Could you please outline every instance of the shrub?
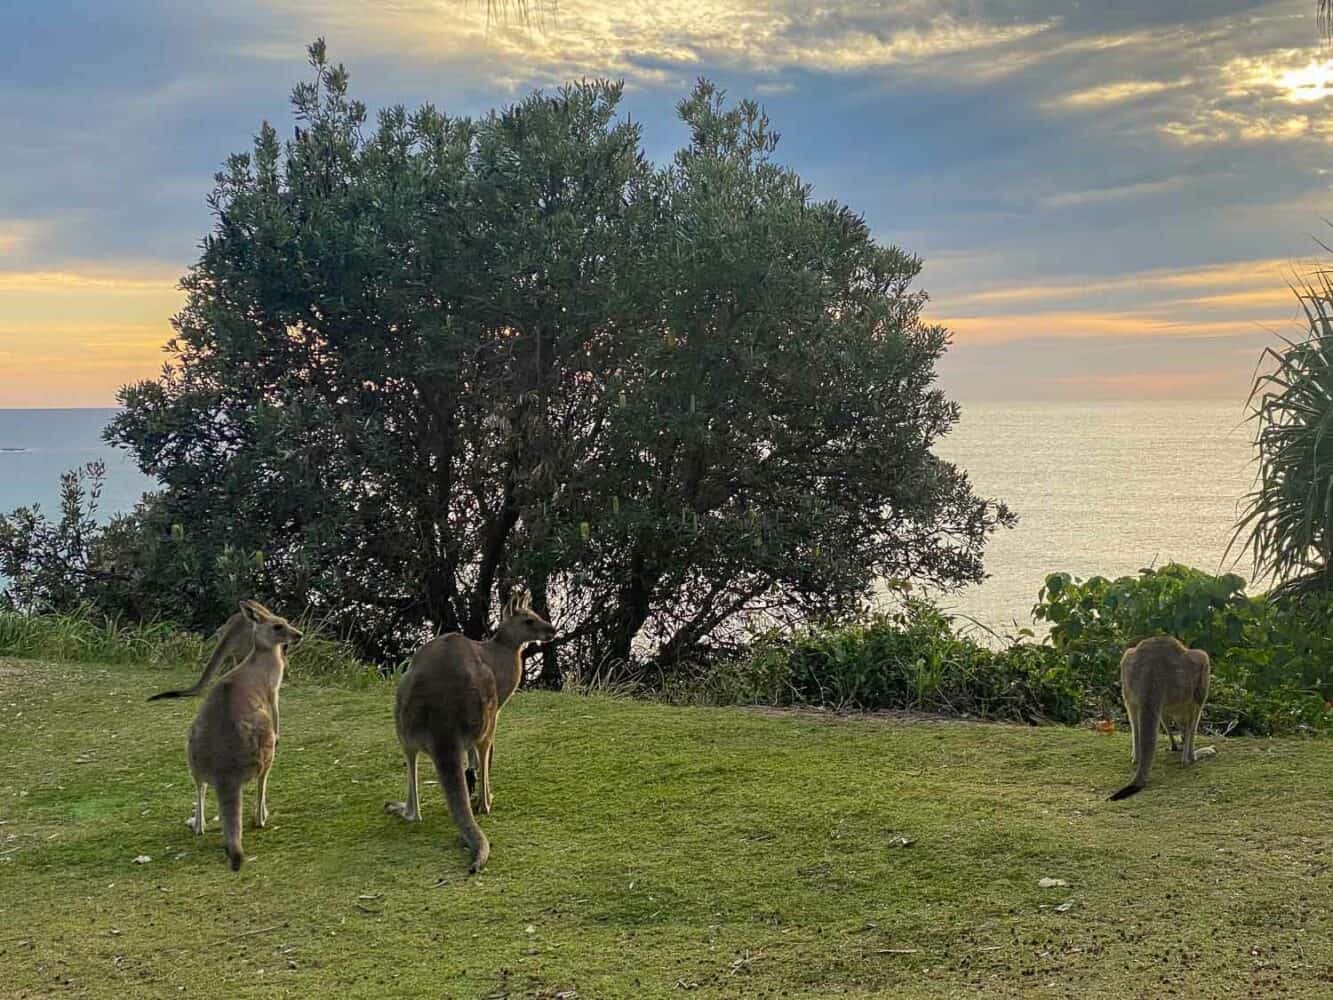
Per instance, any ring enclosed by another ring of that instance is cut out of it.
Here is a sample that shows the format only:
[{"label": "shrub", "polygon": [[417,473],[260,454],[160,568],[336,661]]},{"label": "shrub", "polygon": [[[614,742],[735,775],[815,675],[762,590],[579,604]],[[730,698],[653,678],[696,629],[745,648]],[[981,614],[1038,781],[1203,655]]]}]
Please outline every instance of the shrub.
[{"label": "shrub", "polygon": [[1084,680],[1092,698],[1118,700],[1119,660],[1125,649],[1150,635],[1173,635],[1189,646],[1207,651],[1213,662],[1213,681],[1206,717],[1255,735],[1333,726],[1324,704],[1333,694],[1333,632],[1333,610],[1325,597],[1313,592],[1291,597],[1280,605],[1245,593],[1245,579],[1233,574],[1215,576],[1176,563],[1113,580],[1098,576],[1080,582],[1064,572],[1048,575],[1032,614],[1036,620],[1050,623],[1049,644],[1067,658],[1072,671]]},{"label": "shrub", "polygon": [[901,709],[1027,722],[1077,722],[1090,711],[1081,685],[1061,656],[1049,647],[1021,641],[997,651],[956,633],[951,619],[926,601],[908,600],[900,611],[875,616],[858,623],[811,627],[792,633],[775,632],[759,637],[746,658],[723,662],[668,690],[668,696],[716,702],[819,705],[866,710]]}]

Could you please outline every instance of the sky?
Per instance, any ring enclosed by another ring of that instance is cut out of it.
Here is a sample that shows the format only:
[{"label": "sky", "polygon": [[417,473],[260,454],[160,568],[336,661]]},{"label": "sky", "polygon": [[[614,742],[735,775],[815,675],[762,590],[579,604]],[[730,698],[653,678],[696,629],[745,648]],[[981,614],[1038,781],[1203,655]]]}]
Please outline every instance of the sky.
[{"label": "sky", "polygon": [[181,296],[176,285],[211,225],[205,198],[226,155],[245,150],[264,119],[291,134],[290,87],[309,76],[304,46],[319,35],[350,71],[353,92],[373,107],[430,102],[453,114],[476,114],[570,79],[604,76],[626,81],[625,111],[642,124],[649,156],[664,161],[686,138],[673,107],[700,75],[764,103],[782,139],[777,156],[814,184],[817,198],[836,198],[864,214],[879,239],[922,256],[929,317],[955,332],[940,374],[944,387],[962,401],[1243,400],[1262,349],[1302,330],[1291,284],[1328,258],[1318,241],[1333,243],[1333,49],[1321,40],[1313,0],[1124,0],[1115,4],[1020,0],[824,0],[530,0],[529,20],[488,18],[486,0],[235,0],[210,6],[165,0],[3,0],[0,11],[0,314],[0,407],[113,405],[117,386],[155,374]]}]

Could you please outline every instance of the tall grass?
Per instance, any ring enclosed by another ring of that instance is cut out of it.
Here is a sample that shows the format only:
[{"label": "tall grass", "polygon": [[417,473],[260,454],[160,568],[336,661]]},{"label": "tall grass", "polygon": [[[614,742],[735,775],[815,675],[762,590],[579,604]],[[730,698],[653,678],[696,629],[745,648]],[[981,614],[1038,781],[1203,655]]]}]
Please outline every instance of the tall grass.
[{"label": "tall grass", "polygon": [[[168,622],[129,622],[85,608],[70,613],[26,614],[0,609],[0,656],[53,661],[118,665],[141,664],[158,667],[202,667],[214,645],[214,638],[185,631]],[[289,655],[289,668],[295,675],[356,686],[370,685],[381,676],[376,667],[358,659],[348,644],[323,637],[311,623],[302,623],[307,637]]]}]

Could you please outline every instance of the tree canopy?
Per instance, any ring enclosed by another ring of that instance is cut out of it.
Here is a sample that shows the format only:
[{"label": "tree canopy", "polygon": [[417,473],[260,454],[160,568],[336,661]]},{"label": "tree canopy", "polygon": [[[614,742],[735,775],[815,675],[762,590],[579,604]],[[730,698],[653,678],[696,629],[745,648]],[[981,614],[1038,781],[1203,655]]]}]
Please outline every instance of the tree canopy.
[{"label": "tree canopy", "polygon": [[677,107],[690,139],[666,165],[647,161],[638,125],[618,114],[621,86],[597,81],[539,93],[474,120],[429,107],[385,109],[373,124],[319,41],[309,49],[315,78],[294,89],[295,131],[285,142],[265,123],[251,152],[230,156],[209,199],[215,222],[183,283],[187,296],[161,377],[122,389],[123,410],[107,433],[163,484],[150,506],[157,539],[169,524],[204,582],[222,556],[253,552],[254,586],[291,615],[307,607],[374,656],[396,658],[434,629],[483,634],[504,587],[524,582],[575,654],[597,663],[649,654],[668,666],[729,638],[755,614],[777,621],[848,613],[882,578],[926,580],[947,587],[981,579],[985,538],[1013,518],[1002,504],[977,498],[964,473],[931,452],[959,411],[933,383],[948,331],[923,321],[918,258],[878,243],[859,214],[834,201],[815,201],[810,186],[772,157],[778,140],[762,110],[701,81]]}]

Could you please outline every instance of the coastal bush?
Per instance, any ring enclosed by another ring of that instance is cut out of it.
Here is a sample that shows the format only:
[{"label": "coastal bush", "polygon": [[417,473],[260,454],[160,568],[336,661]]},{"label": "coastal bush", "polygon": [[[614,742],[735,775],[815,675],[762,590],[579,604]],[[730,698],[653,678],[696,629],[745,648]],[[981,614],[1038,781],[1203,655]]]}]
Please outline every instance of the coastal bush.
[{"label": "coastal bush", "polygon": [[1310,597],[1278,606],[1244,593],[1244,579],[1233,575],[1214,576],[1185,566],[1171,565],[1117,580],[1095,577],[1082,582],[1059,572],[1048,577],[1033,615],[1051,628],[1042,642],[1025,629],[996,648],[961,632],[947,614],[921,600],[907,600],[899,610],[860,621],[777,631],[758,636],[744,655],[718,658],[664,680],[643,675],[634,678],[634,690],[655,691],[673,700],[725,704],[813,705],[856,710],[898,709],[1010,721],[1067,723],[1123,717],[1118,664],[1125,649],[1149,635],[1172,634],[1213,657],[1213,680],[1204,722],[1207,730],[1272,735],[1333,730],[1333,712],[1328,704],[1333,646],[1329,608]]},{"label": "coastal bush", "polygon": [[98,461],[62,474],[59,515],[49,516],[37,506],[21,508],[0,519],[0,575],[5,585],[0,594],[0,606],[30,614],[57,614],[86,620],[90,608],[104,621],[170,621],[193,631],[207,631],[231,614],[240,600],[262,592],[263,551],[246,551],[224,541],[218,544],[188,532],[169,518],[160,493],[146,494],[131,512],[101,523],[98,508],[105,477],[105,464]]},{"label": "coastal bush", "polygon": [[1207,651],[1212,659],[1213,682],[1207,715],[1255,734],[1333,726],[1325,704],[1333,697],[1333,606],[1326,595],[1313,592],[1292,595],[1280,603],[1245,593],[1245,580],[1236,574],[1213,575],[1177,563],[1112,580],[1098,575],[1082,581],[1062,572],[1048,575],[1032,613],[1035,621],[1049,623],[1049,642],[1090,691],[1118,692],[1120,658],[1126,648],[1151,635],[1173,635],[1189,646]]},{"label": "coastal bush", "polygon": [[1013,519],[1003,504],[976,496],[966,475],[932,450],[959,416],[935,378],[949,333],[924,319],[918,257],[880,242],[853,208],[813,197],[809,184],[775,160],[777,136],[760,107],[700,82],[677,106],[686,142],[662,165],[647,160],[638,125],[621,113],[621,86],[597,81],[534,95],[475,119],[391,106],[373,122],[319,42],[310,48],[314,76],[292,94],[297,127],[286,141],[264,123],[251,150],[229,157],[208,200],[215,220],[189,273],[162,375],[125,388],[108,436],[163,486],[142,527],[151,556],[128,564],[149,616],[184,592],[208,607],[212,622],[226,603],[218,560],[254,560],[252,587],[282,607],[311,607],[367,656],[391,664],[432,632],[486,633],[503,590],[522,582],[564,635],[559,654],[572,662],[600,664],[652,659],[666,670],[737,633],[755,613],[795,621],[842,615],[887,576],[951,586],[980,580],[986,538]]},{"label": "coastal bush", "polygon": [[1092,701],[1059,652],[1040,644],[1016,640],[998,651],[956,632],[952,619],[927,602],[913,599],[894,612],[875,615],[861,622],[771,632],[758,637],[745,656],[709,664],[691,677],[677,677],[665,688],[668,698],[718,703],[801,704],[860,710],[898,709],[1010,721],[1075,723],[1106,708]]}]

